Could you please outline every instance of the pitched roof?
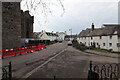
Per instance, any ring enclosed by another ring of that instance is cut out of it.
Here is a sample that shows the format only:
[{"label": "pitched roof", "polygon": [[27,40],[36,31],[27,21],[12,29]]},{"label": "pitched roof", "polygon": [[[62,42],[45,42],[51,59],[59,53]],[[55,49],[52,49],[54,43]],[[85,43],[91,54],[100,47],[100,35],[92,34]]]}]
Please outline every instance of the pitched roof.
[{"label": "pitched roof", "polygon": [[79,37],[83,37],[92,36],[97,36],[110,35],[114,34],[115,30],[116,31],[118,32],[116,34],[120,35],[120,25],[118,24],[119,25],[115,24],[116,25],[112,24],[102,24],[104,25],[100,28],[95,28],[94,30],[90,29],[82,30],[79,35]]},{"label": "pitched roof", "polygon": [[72,38],[70,37],[75,38],[77,38],[77,35],[71,35],[73,36],[69,35],[66,35],[65,38]]},{"label": "pitched roof", "polygon": [[87,30],[82,30],[82,32],[79,32],[81,33],[77,36],[80,37],[89,36],[89,34],[91,31],[91,29],[85,29]]},{"label": "pitched roof", "polygon": [[57,37],[59,36],[55,33],[46,32],[47,35],[50,36],[57,36]]}]

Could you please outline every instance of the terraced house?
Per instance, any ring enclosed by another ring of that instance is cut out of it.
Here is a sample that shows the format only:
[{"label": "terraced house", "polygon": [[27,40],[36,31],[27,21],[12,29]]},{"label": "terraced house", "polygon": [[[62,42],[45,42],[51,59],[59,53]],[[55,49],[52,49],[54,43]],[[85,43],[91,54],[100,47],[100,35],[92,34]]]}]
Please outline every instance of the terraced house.
[{"label": "terraced house", "polygon": [[118,24],[103,24],[101,28],[95,28],[93,22],[92,24],[92,28],[87,28],[86,30],[82,30],[79,35],[77,39],[78,42],[81,43],[85,44],[87,46],[91,46],[98,47],[102,49],[105,49],[110,50],[110,49],[114,51],[120,51],[120,25]]}]

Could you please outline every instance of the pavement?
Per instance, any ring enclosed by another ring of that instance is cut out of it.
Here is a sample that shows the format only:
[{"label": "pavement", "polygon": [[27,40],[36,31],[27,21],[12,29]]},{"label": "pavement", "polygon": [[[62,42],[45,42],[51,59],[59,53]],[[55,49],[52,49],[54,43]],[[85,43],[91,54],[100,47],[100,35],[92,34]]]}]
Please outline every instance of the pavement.
[{"label": "pavement", "polygon": [[92,54],[103,56],[115,58],[120,58],[120,54],[112,53],[105,53],[99,52],[92,50],[86,50],[83,52],[86,52]]}]

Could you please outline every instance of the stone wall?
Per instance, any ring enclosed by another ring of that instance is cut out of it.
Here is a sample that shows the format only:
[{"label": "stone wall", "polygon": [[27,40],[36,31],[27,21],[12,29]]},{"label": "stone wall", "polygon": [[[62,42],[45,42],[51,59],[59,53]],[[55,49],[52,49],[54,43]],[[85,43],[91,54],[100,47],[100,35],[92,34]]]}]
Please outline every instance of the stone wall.
[{"label": "stone wall", "polygon": [[21,33],[21,38],[33,38],[33,27],[34,17],[29,14],[29,11],[24,11],[26,12],[21,11],[21,23],[22,21],[21,26],[22,24],[21,29],[22,32]]},{"label": "stone wall", "polygon": [[2,48],[5,49],[9,48],[7,49],[12,48],[19,48],[20,46],[21,32],[21,18],[19,17],[21,17],[20,2],[2,2]]},{"label": "stone wall", "polygon": [[2,50],[2,2],[0,2],[0,50]]},{"label": "stone wall", "polygon": [[0,2],[0,14],[1,12],[0,17],[0,31],[2,35],[0,39],[1,39],[0,47],[1,45],[2,47],[2,49],[0,49],[1,50],[4,49],[17,48],[21,47],[21,38],[33,38],[33,27],[34,17],[30,15],[28,11],[25,12],[21,11],[20,6],[20,2]]}]

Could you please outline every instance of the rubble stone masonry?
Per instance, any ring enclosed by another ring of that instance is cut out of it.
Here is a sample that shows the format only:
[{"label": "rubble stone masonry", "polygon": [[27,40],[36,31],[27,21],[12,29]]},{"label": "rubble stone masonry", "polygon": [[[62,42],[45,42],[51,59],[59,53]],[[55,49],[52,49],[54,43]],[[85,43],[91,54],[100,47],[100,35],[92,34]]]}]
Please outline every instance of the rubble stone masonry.
[{"label": "rubble stone masonry", "polygon": [[0,0],[0,48],[1,46],[0,50],[5,49],[17,48],[21,47],[21,38],[32,38],[33,32],[33,22],[34,18],[33,20],[34,17],[31,17],[28,11],[24,12],[21,11],[20,6],[20,2],[1,2]]},{"label": "rubble stone masonry", "polygon": [[20,19],[21,15],[20,4],[19,2],[2,2],[2,48],[4,49],[15,48],[19,48],[20,46],[21,31],[21,17]]}]

